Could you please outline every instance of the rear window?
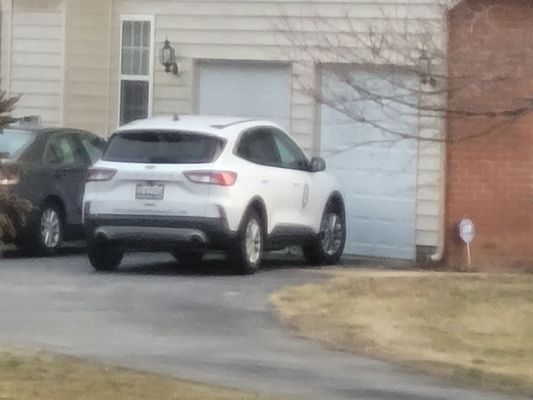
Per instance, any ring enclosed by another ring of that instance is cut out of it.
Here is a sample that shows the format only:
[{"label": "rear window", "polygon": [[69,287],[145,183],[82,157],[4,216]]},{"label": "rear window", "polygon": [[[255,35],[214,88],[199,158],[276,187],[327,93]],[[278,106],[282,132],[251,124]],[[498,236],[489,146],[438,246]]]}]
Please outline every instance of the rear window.
[{"label": "rear window", "polygon": [[106,161],[141,163],[170,164],[196,164],[212,162],[220,153],[224,144],[223,140],[212,136],[195,133],[168,131],[137,131],[135,132],[124,132],[113,135],[102,158]]},{"label": "rear window", "polygon": [[6,159],[13,158],[21,152],[25,147],[31,143],[35,135],[33,132],[29,131],[11,129],[0,130],[0,159]]}]

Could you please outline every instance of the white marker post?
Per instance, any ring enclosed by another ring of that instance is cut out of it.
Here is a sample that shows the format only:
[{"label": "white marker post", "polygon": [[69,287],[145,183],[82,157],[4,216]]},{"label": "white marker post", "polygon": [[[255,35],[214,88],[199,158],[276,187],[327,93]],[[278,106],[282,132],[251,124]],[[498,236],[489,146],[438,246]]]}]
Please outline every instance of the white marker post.
[{"label": "white marker post", "polygon": [[467,247],[468,266],[468,270],[471,271],[472,264],[470,246],[476,235],[476,231],[474,223],[469,219],[462,219],[459,224],[459,234],[462,240],[466,243]]}]

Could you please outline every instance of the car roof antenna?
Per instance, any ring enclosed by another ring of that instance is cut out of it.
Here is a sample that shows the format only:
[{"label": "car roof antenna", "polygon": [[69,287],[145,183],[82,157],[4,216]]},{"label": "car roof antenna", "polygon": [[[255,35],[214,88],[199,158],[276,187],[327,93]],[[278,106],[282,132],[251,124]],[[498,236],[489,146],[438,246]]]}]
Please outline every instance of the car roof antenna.
[{"label": "car roof antenna", "polygon": [[176,113],[174,113],[173,116],[173,121],[180,121],[179,115]]}]

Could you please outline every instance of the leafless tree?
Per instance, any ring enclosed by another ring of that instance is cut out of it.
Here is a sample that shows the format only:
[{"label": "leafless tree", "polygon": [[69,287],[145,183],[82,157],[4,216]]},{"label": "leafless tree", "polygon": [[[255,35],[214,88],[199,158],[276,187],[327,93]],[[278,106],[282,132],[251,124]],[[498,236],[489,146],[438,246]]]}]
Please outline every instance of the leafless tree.
[{"label": "leafless tree", "polygon": [[[14,194],[4,185],[0,183],[0,244],[15,237],[17,229],[24,225],[27,215],[31,208],[30,204],[26,201],[20,199]],[[6,92],[0,92],[0,130],[15,120],[10,116],[19,97],[7,97]],[[10,166],[5,164],[0,161],[0,180],[10,173]]]},{"label": "leafless tree", "polygon": [[[300,91],[347,123],[360,124],[375,133],[356,144],[378,141],[420,140],[434,142],[457,142],[501,131],[504,126],[512,124],[533,111],[533,97],[516,94],[511,101],[494,102],[470,101],[474,93],[482,91],[485,96],[497,95],[507,88],[530,87],[530,75],[524,66],[531,65],[531,52],[524,51],[524,43],[532,43],[533,36],[531,30],[520,33],[519,39],[514,31],[509,35],[481,12],[478,21],[484,31],[489,40],[497,40],[500,51],[488,55],[486,48],[476,48],[469,54],[468,62],[457,62],[449,69],[449,59],[457,60],[461,49],[448,49],[446,26],[446,18],[451,5],[449,0],[435,0],[433,5],[419,5],[411,7],[405,5],[373,6],[374,10],[380,10],[371,18],[360,18],[361,4],[348,5],[340,17],[315,8],[314,3],[307,3],[307,18],[288,16],[275,20],[278,42],[290,60],[297,60],[320,70],[317,75],[322,77],[322,82],[318,83],[295,76]],[[443,128],[421,134],[418,121],[431,121],[444,127],[445,118],[477,121],[472,129],[457,137],[445,136]]]}]

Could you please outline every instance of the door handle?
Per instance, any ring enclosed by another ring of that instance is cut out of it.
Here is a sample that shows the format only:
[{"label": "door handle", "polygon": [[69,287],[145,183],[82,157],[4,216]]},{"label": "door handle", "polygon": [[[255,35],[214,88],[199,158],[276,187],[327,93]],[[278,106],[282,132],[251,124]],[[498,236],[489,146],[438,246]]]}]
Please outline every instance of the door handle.
[{"label": "door handle", "polygon": [[269,179],[268,178],[263,176],[263,177],[260,178],[261,183],[265,184],[269,183]]},{"label": "door handle", "polygon": [[293,186],[297,187],[301,187],[303,184],[300,182],[293,182]]},{"label": "door handle", "polygon": [[62,177],[62,173],[60,172],[56,172],[53,174],[56,179],[60,179]]}]

